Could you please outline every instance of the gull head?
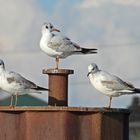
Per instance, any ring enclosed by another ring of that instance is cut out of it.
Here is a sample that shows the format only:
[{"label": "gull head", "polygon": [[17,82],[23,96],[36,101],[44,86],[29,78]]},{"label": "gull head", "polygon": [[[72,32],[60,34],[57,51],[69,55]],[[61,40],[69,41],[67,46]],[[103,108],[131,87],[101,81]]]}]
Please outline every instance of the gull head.
[{"label": "gull head", "polygon": [[4,62],[1,58],[0,61],[0,69],[5,69]]},{"label": "gull head", "polygon": [[88,68],[88,72],[87,76],[89,76],[89,74],[94,73],[99,70],[97,65],[94,63],[93,63],[89,65]]},{"label": "gull head", "polygon": [[43,34],[47,32],[53,32],[54,31],[59,32],[61,31],[57,29],[50,23],[44,23],[42,26],[42,34]]}]

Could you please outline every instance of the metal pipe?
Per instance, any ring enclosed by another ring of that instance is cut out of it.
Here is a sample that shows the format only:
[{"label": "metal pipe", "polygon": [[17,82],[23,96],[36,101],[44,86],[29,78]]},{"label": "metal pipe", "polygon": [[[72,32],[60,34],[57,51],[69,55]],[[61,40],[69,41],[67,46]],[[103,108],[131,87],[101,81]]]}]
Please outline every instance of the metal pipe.
[{"label": "metal pipe", "polygon": [[65,69],[49,69],[47,70],[43,70],[43,74],[48,74],[49,78],[48,84],[49,92],[49,99],[48,104],[54,106],[68,106],[68,76],[69,74],[73,74],[74,72],[73,70]]}]

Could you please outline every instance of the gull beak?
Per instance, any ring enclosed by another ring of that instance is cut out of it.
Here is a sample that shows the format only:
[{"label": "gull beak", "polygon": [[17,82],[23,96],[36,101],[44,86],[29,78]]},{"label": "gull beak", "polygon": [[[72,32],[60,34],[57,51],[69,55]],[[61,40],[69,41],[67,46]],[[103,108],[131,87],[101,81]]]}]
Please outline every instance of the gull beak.
[{"label": "gull beak", "polygon": [[90,73],[91,75],[91,72],[88,72],[87,77],[88,77]]},{"label": "gull beak", "polygon": [[59,32],[61,31],[55,28],[53,28],[52,27],[51,32],[55,31]]}]

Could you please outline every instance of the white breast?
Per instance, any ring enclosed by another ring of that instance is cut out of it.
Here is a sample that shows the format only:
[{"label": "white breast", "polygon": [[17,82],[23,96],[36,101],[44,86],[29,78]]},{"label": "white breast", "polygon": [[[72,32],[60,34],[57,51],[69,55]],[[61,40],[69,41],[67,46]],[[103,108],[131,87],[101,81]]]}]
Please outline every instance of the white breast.
[{"label": "white breast", "polygon": [[42,51],[43,51],[48,55],[52,57],[54,57],[58,56],[62,54],[61,52],[56,52],[53,48],[52,50],[49,46],[48,48],[48,42],[49,42],[51,38],[50,37],[42,36],[41,40],[40,41],[40,47]]},{"label": "white breast", "polygon": [[23,87],[19,85],[19,84],[14,82],[10,83],[9,84],[7,80],[6,79],[6,78],[4,74],[1,76],[0,77],[0,88],[5,91],[11,94],[15,94],[14,95],[18,93],[19,95],[23,94],[27,94],[23,92],[25,91],[24,90]]},{"label": "white breast", "polygon": [[112,91],[113,90],[110,90],[104,86],[103,86],[101,82],[101,78],[99,75],[98,78],[97,78],[90,74],[89,77],[91,83],[97,90],[106,95],[109,96],[113,94]]}]

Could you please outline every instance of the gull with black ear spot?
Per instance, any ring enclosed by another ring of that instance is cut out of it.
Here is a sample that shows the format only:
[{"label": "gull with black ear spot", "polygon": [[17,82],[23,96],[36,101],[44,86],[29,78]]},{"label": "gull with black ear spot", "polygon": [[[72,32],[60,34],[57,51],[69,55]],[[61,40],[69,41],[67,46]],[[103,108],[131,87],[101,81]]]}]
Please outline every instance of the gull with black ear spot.
[{"label": "gull with black ear spot", "polygon": [[109,104],[108,108],[112,107],[111,106],[112,97],[116,97],[127,94],[133,94],[140,93],[140,89],[139,88],[135,88],[131,83],[124,81],[118,77],[102,70],[99,70],[98,66],[94,63],[93,63],[88,66],[88,72],[87,76],[88,76],[91,83],[97,90],[106,95],[109,96],[110,100],[109,99]]},{"label": "gull with black ear spot", "polygon": [[5,66],[3,60],[0,59],[0,89],[4,91],[5,91],[11,95],[11,100],[10,107],[12,107],[13,105],[13,98],[14,94],[16,96],[16,100],[14,106],[16,106],[17,105],[17,101],[18,95],[22,95],[30,93],[41,93],[41,91],[48,91],[48,89],[38,86],[34,83],[24,78],[24,77],[17,73],[16,72],[8,71],[5,70]]},{"label": "gull with black ear spot", "polygon": [[89,49],[87,48],[83,48],[78,45],[70,40],[68,37],[63,36],[59,34],[55,34],[53,33],[54,31],[59,32],[60,32],[59,30],[54,27],[51,23],[44,23],[42,26],[42,36],[40,42],[40,46],[41,50],[45,52],[48,55],[55,58],[56,60],[56,67],[54,68],[58,69],[59,61],[60,58],[65,58],[71,55],[84,54],[92,54],[97,53],[97,49],[93,48]]}]

